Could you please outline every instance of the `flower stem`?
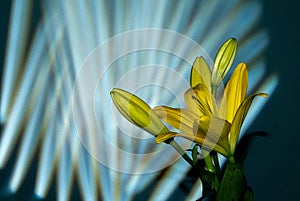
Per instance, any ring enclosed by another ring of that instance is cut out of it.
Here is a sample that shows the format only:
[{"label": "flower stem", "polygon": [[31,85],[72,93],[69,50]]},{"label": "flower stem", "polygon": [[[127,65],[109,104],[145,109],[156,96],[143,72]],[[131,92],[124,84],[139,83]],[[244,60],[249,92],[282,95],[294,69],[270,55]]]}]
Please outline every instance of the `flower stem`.
[{"label": "flower stem", "polygon": [[234,164],[235,162],[235,160],[233,156],[231,156],[228,158],[230,162]]},{"label": "flower stem", "polygon": [[214,85],[212,85],[211,88],[212,92],[211,90],[213,96],[216,98],[217,92],[217,90],[218,86]]},{"label": "flower stem", "polygon": [[[219,174],[221,174],[219,161],[218,157],[217,152],[214,152],[213,150],[212,154],[214,163],[215,164],[216,174],[219,180],[220,180],[221,175]],[[217,94],[217,90],[218,86],[214,85],[212,85],[211,88],[212,92],[211,90],[213,96],[216,98]]]},{"label": "flower stem", "polygon": [[217,152],[213,151],[212,153],[214,164],[215,164],[216,174],[219,181],[221,180],[221,173],[219,161]]},{"label": "flower stem", "polygon": [[186,154],[186,153],[178,143],[173,139],[174,140],[171,140],[169,144],[185,159],[193,168],[194,166],[193,160]]},{"label": "flower stem", "polygon": [[215,172],[215,170],[214,166],[212,162],[212,159],[208,151],[204,150],[201,150],[203,155],[206,166],[208,170],[208,171],[213,172]]}]

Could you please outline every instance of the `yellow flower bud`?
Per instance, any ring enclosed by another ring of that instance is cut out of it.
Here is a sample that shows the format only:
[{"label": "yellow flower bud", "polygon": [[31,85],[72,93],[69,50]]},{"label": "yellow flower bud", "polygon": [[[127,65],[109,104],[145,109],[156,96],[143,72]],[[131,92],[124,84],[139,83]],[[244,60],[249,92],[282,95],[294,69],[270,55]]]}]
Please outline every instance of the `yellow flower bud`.
[{"label": "yellow flower bud", "polygon": [[214,66],[212,72],[212,86],[219,86],[221,82],[224,78],[229,70],[234,60],[236,54],[237,46],[237,42],[235,38],[230,38],[222,45],[217,54],[214,62]]},{"label": "yellow flower bud", "polygon": [[126,91],[120,89],[114,88],[110,93],[113,101],[116,107],[123,116],[132,123],[155,136],[156,136],[163,133],[168,133],[169,131],[159,118],[150,107],[149,105],[142,100],[136,96]]}]

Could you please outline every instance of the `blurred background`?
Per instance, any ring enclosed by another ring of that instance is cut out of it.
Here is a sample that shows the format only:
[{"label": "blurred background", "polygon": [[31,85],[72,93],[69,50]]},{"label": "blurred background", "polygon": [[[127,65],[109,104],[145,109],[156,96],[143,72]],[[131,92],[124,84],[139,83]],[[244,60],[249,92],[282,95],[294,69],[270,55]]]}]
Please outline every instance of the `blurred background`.
[{"label": "blurred background", "polygon": [[[300,127],[298,114],[300,113],[300,107],[298,102],[300,87],[297,82],[300,76],[300,67],[297,59],[300,53],[299,24],[300,15],[298,10],[299,4],[296,0],[290,1],[265,1],[254,1],[260,2],[261,10],[260,19],[252,32],[248,34],[257,32],[261,29],[265,31],[269,38],[269,43],[262,53],[265,59],[266,69],[266,75],[276,73],[279,77],[279,83],[269,100],[262,110],[248,129],[246,133],[251,133],[259,131],[264,131],[264,136],[254,136],[248,149],[244,167],[246,176],[249,184],[254,190],[255,200],[297,200],[300,177],[299,171],[300,167],[299,155],[300,137],[299,133]],[[47,195],[43,198],[34,195],[36,188],[37,173],[39,168],[39,151],[34,153],[28,169],[21,184],[16,193],[8,193],[7,188],[9,180],[13,172],[18,153],[18,149],[14,148],[7,161],[5,166],[0,168],[0,200],[57,200],[58,189],[56,181],[51,182],[49,188]],[[8,1],[3,1],[0,8],[1,22],[0,40],[1,84],[3,84],[4,61],[7,50],[8,32],[9,30],[12,2]],[[35,0],[32,2],[31,20],[28,24],[28,41],[33,42],[36,30],[41,20],[47,16],[43,11],[52,2],[48,1],[43,7],[41,1]],[[182,200],[187,196],[188,190],[193,186],[195,182],[186,171],[186,176],[176,185],[175,190],[167,200]],[[88,197],[82,198],[85,192],[81,186],[76,183],[84,182],[81,178],[90,177],[85,175],[76,177],[74,184],[70,188],[69,200],[87,200]],[[155,186],[159,184],[158,180],[149,179],[150,183],[133,198],[135,200],[147,200],[155,190]],[[218,42],[223,40],[231,34],[229,31],[225,37],[215,41],[215,46],[218,46]],[[154,177],[163,179],[164,171]],[[190,8],[191,12],[197,13],[198,3],[194,9]],[[1,135],[2,137],[5,124],[3,121],[1,127]],[[247,49],[249,51],[256,51],[255,45]],[[21,146],[21,140],[17,140],[15,147]],[[216,51],[215,48],[207,52],[214,55]],[[179,31],[181,30],[182,21],[175,30]],[[105,185],[99,179],[97,186]],[[247,23],[240,19],[238,22],[242,24]],[[214,9],[222,11],[222,6]],[[105,26],[110,26],[110,18]],[[247,35],[240,38],[244,39],[247,37]],[[267,77],[261,77],[262,80]],[[102,194],[106,194],[103,190]],[[22,128],[25,126],[21,124]]]}]

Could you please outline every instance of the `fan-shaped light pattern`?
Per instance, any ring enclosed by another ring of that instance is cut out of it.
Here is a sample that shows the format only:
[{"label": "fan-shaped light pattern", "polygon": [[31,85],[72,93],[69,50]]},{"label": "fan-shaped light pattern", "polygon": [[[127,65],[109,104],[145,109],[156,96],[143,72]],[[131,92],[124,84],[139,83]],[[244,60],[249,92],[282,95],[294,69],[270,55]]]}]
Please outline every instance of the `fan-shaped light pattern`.
[{"label": "fan-shaped light pattern", "polygon": [[[1,121],[3,128],[0,144],[0,167],[4,168],[14,149],[19,151],[10,177],[9,188],[13,193],[19,189],[36,152],[39,156],[37,175],[35,185],[35,193],[40,197],[46,197],[56,174],[57,200],[69,200],[74,181],[78,183],[82,200],[134,200],[136,195],[143,190],[160,174],[160,178],[149,199],[154,200],[168,200],[190,168],[173,150],[163,145],[156,145],[153,138],[127,122],[114,111],[108,91],[117,86],[138,94],[152,106],[163,104],[177,106],[183,104],[182,95],[188,86],[190,66],[196,56],[204,56],[212,66],[209,55],[215,55],[219,46],[229,37],[236,37],[239,42],[239,49],[235,63],[246,61],[249,65],[249,86],[250,92],[256,91],[258,86],[264,83],[261,90],[272,94],[278,81],[275,75],[265,79],[265,65],[262,54],[268,42],[268,38],[264,31],[257,29],[257,23],[261,13],[261,5],[256,1],[236,0],[227,2],[221,0],[203,1],[191,0],[174,2],[170,0],[136,1],[75,1],[50,0],[42,2],[43,16],[27,52],[25,53],[32,1],[17,0],[13,2],[1,95]],[[257,100],[251,110],[243,127],[243,133],[254,119],[265,102]],[[201,196],[201,182],[197,180],[187,199],[195,199]],[[84,71],[83,83],[76,81]],[[183,140],[179,143],[186,148],[190,145]],[[20,141],[20,147],[15,145]]]},{"label": "fan-shaped light pattern", "polygon": [[17,81],[16,83],[18,73],[20,73],[22,62],[24,62],[25,48],[27,41],[29,18],[31,11],[31,7],[32,1],[17,0],[13,2],[12,8],[13,6],[11,17],[10,30],[7,45],[7,52],[5,62],[6,69],[5,72],[5,76],[3,76],[3,82],[5,83],[5,87],[2,88],[1,93],[2,97],[1,101],[1,105],[0,122],[3,123],[7,119],[7,115],[12,96],[15,86],[16,88]]}]

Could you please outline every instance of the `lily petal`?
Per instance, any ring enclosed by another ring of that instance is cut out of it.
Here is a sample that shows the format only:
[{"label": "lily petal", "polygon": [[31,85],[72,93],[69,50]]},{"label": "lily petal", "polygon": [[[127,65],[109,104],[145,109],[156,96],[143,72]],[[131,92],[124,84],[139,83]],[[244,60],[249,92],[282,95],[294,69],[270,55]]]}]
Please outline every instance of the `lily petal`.
[{"label": "lily petal", "polygon": [[227,121],[223,119],[218,118],[209,116],[205,116],[201,118],[200,118],[199,122],[195,121],[194,124],[194,135],[202,138],[219,145],[228,153],[230,153],[230,149],[228,141],[228,135],[230,130],[231,124]]},{"label": "lily petal", "polygon": [[252,102],[256,96],[261,96],[266,98],[269,96],[265,93],[257,93],[259,94],[254,94],[247,97],[242,103],[238,109],[236,114],[233,120],[229,135],[229,142],[232,155],[234,153],[237,142],[242,124],[247,114]]},{"label": "lily petal", "polygon": [[181,135],[177,134],[179,133],[173,132],[168,132],[170,133],[166,133],[162,135],[156,137],[156,142],[157,144],[168,140]]},{"label": "lily petal", "polygon": [[137,126],[141,128],[155,136],[160,134],[169,132],[169,131],[152,109],[149,106],[149,105],[142,100],[136,96],[126,91],[119,89],[114,88],[110,93],[112,97],[112,99],[116,107],[123,116],[132,123]]},{"label": "lily petal", "polygon": [[248,84],[248,73],[247,68],[245,63],[240,63],[236,68],[226,86],[222,100],[220,106],[220,117],[225,119],[231,123],[239,107],[245,98],[246,96]]},{"label": "lily petal", "polygon": [[211,72],[207,63],[203,57],[197,57],[193,64],[191,71],[190,79],[190,83],[191,87],[195,87],[196,85],[201,84],[205,85],[208,89],[210,92],[211,90]]},{"label": "lily petal", "polygon": [[223,155],[226,157],[228,156],[228,153],[219,145],[209,141],[209,140],[206,139],[199,136],[195,136],[190,134],[180,134],[173,132],[169,132],[171,133],[167,133],[157,136],[156,139],[156,143],[160,143],[172,138],[177,137],[182,137],[189,140],[194,142],[200,145],[205,148],[210,150],[214,150]]},{"label": "lily petal", "polygon": [[202,84],[199,84],[194,87],[187,90],[184,95],[185,100],[188,110],[193,112],[200,116],[197,117],[207,116],[211,116],[216,113],[217,113],[217,108],[215,99],[214,99],[206,86]]},{"label": "lily petal", "polygon": [[158,106],[153,109],[153,110],[159,118],[160,118],[170,125],[177,129],[186,133],[193,133],[193,126],[194,120],[200,118],[196,114],[186,110],[178,108],[173,108],[165,106]]}]

